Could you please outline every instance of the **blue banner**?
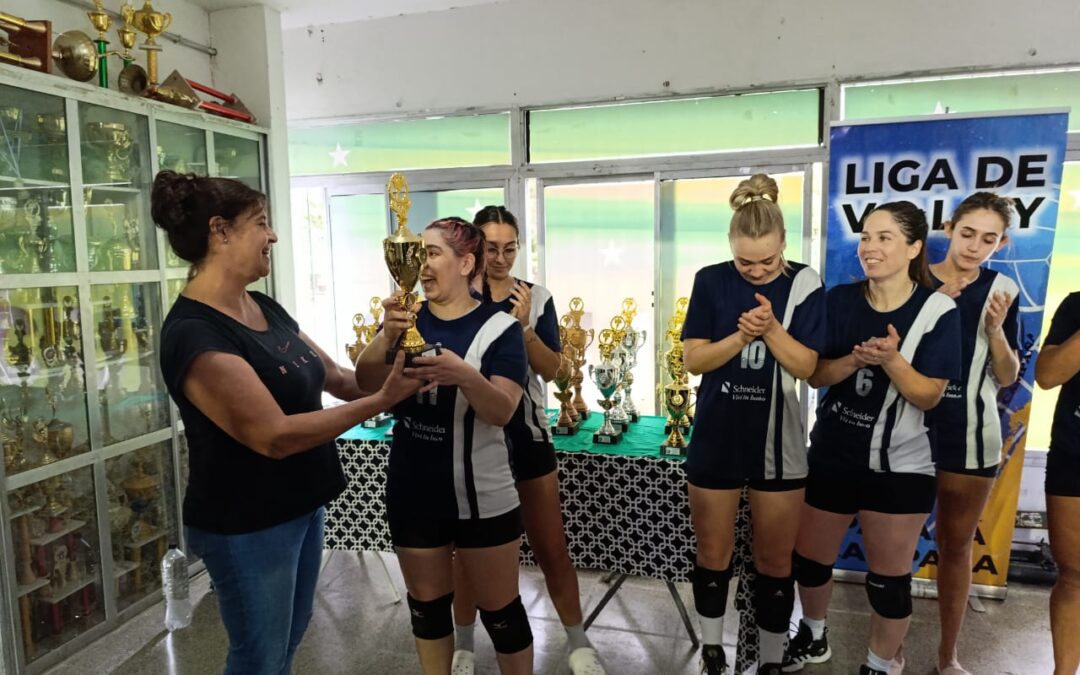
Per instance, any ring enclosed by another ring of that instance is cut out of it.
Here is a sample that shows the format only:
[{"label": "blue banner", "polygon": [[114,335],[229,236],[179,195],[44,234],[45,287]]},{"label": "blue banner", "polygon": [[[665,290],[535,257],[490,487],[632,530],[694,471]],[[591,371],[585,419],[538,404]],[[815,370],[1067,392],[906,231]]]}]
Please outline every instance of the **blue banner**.
[{"label": "blue banner", "polygon": [[[862,279],[863,274],[856,252],[862,220],[876,204],[907,199],[925,210],[932,228],[929,244],[930,262],[942,260],[949,244],[942,227],[958,204],[974,191],[990,191],[1015,199],[1017,216],[1009,233],[1010,241],[987,265],[1013,278],[1020,287],[1021,353],[1021,380],[1001,393],[999,401],[1004,439],[1004,463],[976,537],[975,583],[1004,586],[1033,386],[1035,345],[1041,330],[1056,222],[1068,123],[1068,112],[1051,111],[1028,113],[954,116],[945,115],[861,124],[835,124],[830,131],[830,159],[824,276],[827,287]],[[866,562],[857,524],[853,524],[841,549],[837,568],[866,571]],[[935,576],[934,517],[930,516],[913,563],[913,572],[923,568],[922,576]]]}]

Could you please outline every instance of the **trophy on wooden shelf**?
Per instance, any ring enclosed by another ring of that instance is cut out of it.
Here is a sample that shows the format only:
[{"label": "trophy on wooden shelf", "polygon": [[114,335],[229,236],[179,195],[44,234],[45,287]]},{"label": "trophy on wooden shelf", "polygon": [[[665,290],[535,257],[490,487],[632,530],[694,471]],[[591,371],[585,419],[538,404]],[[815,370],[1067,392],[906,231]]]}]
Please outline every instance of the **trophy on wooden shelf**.
[{"label": "trophy on wooden shelf", "polygon": [[51,57],[52,25],[48,20],[29,20],[2,12],[0,12],[0,30],[7,32],[7,37],[0,37],[0,43],[5,44],[10,51],[0,53],[0,62],[7,63],[45,73],[51,73],[52,65]]},{"label": "trophy on wooden shelf", "polygon": [[81,325],[78,318],[74,300],[71,295],[65,295],[62,300],[61,306],[64,317],[61,323],[61,334],[63,358],[68,370],[64,387],[66,394],[73,396],[81,396],[83,392],[81,350]]},{"label": "trophy on wooden shelf", "polygon": [[[400,300],[400,309],[409,312],[418,300],[414,290],[419,280],[421,270],[426,261],[426,251],[422,237],[414,234],[408,228],[408,213],[411,207],[407,180],[401,173],[395,173],[389,179],[387,188],[390,210],[396,217],[398,225],[394,233],[383,240],[384,259],[393,279],[404,294]],[[398,343],[388,350],[386,361],[392,363],[399,349],[405,351],[407,365],[416,357],[434,347],[427,343],[416,328],[414,319],[409,319],[409,326],[403,333]]]},{"label": "trophy on wooden shelf", "polygon": [[573,392],[571,388],[576,354],[574,347],[568,343],[566,327],[560,326],[559,331],[562,348],[560,355],[560,361],[553,380],[556,390],[553,395],[560,403],[560,409],[556,423],[552,428],[552,434],[559,436],[567,436],[576,434],[579,429],[580,423],[572,404]]},{"label": "trophy on wooden shelf", "polygon": [[89,182],[122,183],[130,182],[132,170],[132,151],[134,143],[131,131],[127,125],[121,122],[89,122],[84,125],[83,132],[84,152]]},{"label": "trophy on wooden shelf", "polygon": [[602,397],[598,402],[604,412],[604,421],[600,428],[593,436],[593,442],[599,444],[618,444],[622,439],[623,431],[612,424],[612,411],[614,404],[612,397],[621,382],[621,366],[613,361],[616,345],[616,339],[612,329],[605,329],[600,331],[598,342],[602,362],[598,365],[590,364],[588,369],[590,377]]},{"label": "trophy on wooden shelf", "polygon": [[31,437],[40,454],[40,465],[43,466],[54,463],[60,459],[53,452],[49,445],[49,424],[42,418],[38,417],[33,421]]}]

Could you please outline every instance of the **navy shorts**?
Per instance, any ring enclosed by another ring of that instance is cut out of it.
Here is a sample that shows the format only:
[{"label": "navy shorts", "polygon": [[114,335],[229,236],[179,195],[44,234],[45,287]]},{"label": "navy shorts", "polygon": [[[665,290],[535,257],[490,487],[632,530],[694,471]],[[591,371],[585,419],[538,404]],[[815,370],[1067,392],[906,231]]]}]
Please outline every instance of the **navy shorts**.
[{"label": "navy shorts", "polygon": [[842,471],[829,468],[811,468],[807,482],[806,503],[821,510],[837,514],[852,515],[864,510],[890,514],[929,514],[933,509],[936,498],[936,478],[930,475],[907,473],[875,472],[869,470],[857,471]]}]

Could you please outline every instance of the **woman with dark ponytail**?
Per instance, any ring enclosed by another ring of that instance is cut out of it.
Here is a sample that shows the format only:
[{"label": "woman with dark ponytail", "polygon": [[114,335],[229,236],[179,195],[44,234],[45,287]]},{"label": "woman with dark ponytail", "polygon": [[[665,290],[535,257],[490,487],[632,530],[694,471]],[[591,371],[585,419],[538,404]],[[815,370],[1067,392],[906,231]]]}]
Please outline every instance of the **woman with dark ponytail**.
[{"label": "woman with dark ponytail", "polygon": [[826,345],[809,384],[829,388],[819,402],[816,423],[810,435],[809,474],[794,558],[794,570],[804,614],[796,636],[791,640],[783,669],[789,672],[831,658],[824,622],[832,590],[832,568],[854,514],[859,517],[868,566],[866,590],[872,611],[868,654],[861,675],[885,675],[904,666],[898,652],[910,622],[912,562],[921,531],[935,501],[935,469],[924,414],[939,403],[948,381],[960,377],[960,322],[955,303],[947,295],[933,291],[926,256],[927,222],[924,212],[908,201],[881,204],[865,218],[857,252],[867,279],[828,290]]},{"label": "woman with dark ponytail", "polygon": [[[192,265],[188,282],[163,323],[161,343],[161,366],[167,386],[184,422],[190,453],[190,474],[182,509],[189,551],[202,558],[213,581],[230,645],[224,671],[228,674],[275,675],[291,672],[292,658],[310,620],[323,546],[324,506],[342,492],[346,483],[334,442],[340,434],[418,390],[422,382],[402,376],[403,358],[396,361],[391,375],[370,396],[359,390],[352,370],[340,367],[301,330],[295,320],[272,298],[245,288],[270,273],[271,250],[278,238],[268,223],[265,196],[238,181],[161,171],[155,179],[151,197],[152,219],[166,232],[173,251]],[[324,391],[348,403],[323,411],[320,398]]]},{"label": "woman with dark ponytail", "polygon": [[[486,206],[475,215],[474,224],[482,228],[486,242],[486,271],[482,283],[483,301],[517,319],[523,331],[529,366],[528,379],[521,401],[510,423],[505,429],[511,447],[511,462],[526,533],[535,558],[544,575],[549,594],[568,636],[570,669],[574,675],[603,675],[604,671],[595,650],[585,634],[576,573],[568,552],[559,497],[556,454],[549,434],[541,381],[552,381],[561,361],[557,314],[551,293],[544,287],[514,278],[512,272],[521,243],[516,217],[503,206]],[[454,606],[456,642],[452,675],[472,675],[474,654],[473,628],[476,616],[475,597],[460,565],[456,565],[457,580]]]},{"label": "woman with dark ponytail", "polygon": [[[485,272],[485,238],[482,229],[459,218],[444,218],[431,223],[423,233],[427,258],[419,273],[426,301],[412,308],[418,329],[428,342],[437,346],[433,354],[417,357],[405,374],[427,382],[415,397],[405,400],[393,410],[397,419],[387,473],[386,503],[390,532],[406,583],[411,620],[422,672],[426,675],[444,675],[450,672],[454,649],[452,604],[455,593],[453,558],[458,558],[496,651],[500,671],[505,675],[532,673],[532,635],[518,588],[521,516],[504,427],[510,423],[522,396],[528,364],[520,322],[491,304],[482,302],[471,295],[471,283]],[[365,388],[378,387],[392,372],[384,356],[408,325],[409,315],[399,308],[400,293],[383,301],[386,312],[383,328],[356,361],[358,383]]]}]

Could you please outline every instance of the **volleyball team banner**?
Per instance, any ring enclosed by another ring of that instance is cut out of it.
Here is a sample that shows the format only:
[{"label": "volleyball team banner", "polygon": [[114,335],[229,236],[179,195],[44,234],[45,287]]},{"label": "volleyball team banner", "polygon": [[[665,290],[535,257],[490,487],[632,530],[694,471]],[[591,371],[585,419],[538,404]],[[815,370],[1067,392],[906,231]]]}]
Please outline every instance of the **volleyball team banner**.
[{"label": "volleyball team banner", "polygon": [[[1068,124],[1068,111],[1055,110],[1005,114],[969,115],[940,115],[866,123],[838,123],[831,126],[826,243],[824,274],[827,287],[863,278],[856,250],[864,216],[880,203],[907,199],[925,210],[931,225],[929,251],[931,263],[942,260],[949,245],[942,226],[962,200],[975,191],[988,191],[1014,198],[1017,213],[1009,233],[1010,242],[987,264],[1014,279],[1020,288],[1021,381],[999,393],[999,408],[1004,438],[1002,467],[976,534],[972,567],[974,584],[1003,587],[1006,582],[1033,387],[1036,344],[1041,331],[1059,199]],[[935,514],[930,515],[912,565],[917,577],[933,579],[936,575]],[[866,571],[866,558],[857,524],[853,524],[841,549],[836,568]]]}]

